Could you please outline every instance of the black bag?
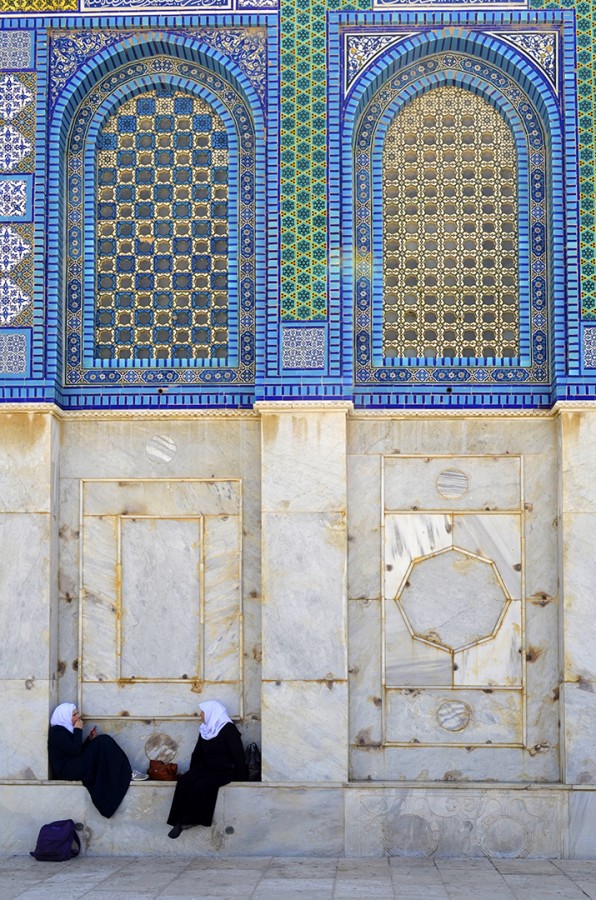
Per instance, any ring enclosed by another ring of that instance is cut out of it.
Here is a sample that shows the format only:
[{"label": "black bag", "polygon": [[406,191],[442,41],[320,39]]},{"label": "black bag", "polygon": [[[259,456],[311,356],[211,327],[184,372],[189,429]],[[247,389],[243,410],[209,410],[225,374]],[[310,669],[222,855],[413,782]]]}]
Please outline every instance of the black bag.
[{"label": "black bag", "polygon": [[252,742],[247,745],[245,752],[245,759],[248,772],[248,781],[261,781],[261,753],[256,743]]},{"label": "black bag", "polygon": [[75,822],[71,819],[52,822],[42,826],[39,833],[35,850],[30,853],[35,859],[42,861],[63,861],[79,855],[81,843],[76,830]]}]

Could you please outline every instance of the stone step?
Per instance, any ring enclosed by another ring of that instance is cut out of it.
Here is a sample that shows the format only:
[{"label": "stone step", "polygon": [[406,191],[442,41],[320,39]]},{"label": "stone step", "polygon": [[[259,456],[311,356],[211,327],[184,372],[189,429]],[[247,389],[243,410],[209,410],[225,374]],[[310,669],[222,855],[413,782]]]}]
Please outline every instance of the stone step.
[{"label": "stone step", "polygon": [[596,788],[555,784],[415,783],[233,783],[220,789],[212,827],[197,827],[183,832],[177,840],[168,839],[167,818],[175,785],[152,781],[132,783],[118,811],[109,821],[99,815],[82,783],[49,781],[0,782],[0,849],[2,853],[25,854],[34,848],[42,824],[67,817],[83,824],[83,852],[91,856],[171,856],[380,857],[385,856],[593,858],[596,827]]}]

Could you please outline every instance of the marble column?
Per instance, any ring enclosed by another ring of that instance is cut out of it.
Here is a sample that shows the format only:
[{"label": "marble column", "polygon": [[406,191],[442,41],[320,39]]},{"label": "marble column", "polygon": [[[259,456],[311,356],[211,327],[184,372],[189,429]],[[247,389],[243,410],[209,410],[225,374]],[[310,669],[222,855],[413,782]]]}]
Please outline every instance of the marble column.
[{"label": "marble column", "polygon": [[558,410],[560,452],[560,511],[559,516],[560,538],[560,608],[562,663],[561,699],[562,703],[561,742],[562,780],[566,783],[596,784],[596,558],[595,545],[596,523],[596,409],[560,403]]},{"label": "marble column", "polygon": [[257,403],[261,416],[263,639],[262,734],[264,781],[342,782],[347,779],[348,754],[347,709],[347,629],[346,419],[350,403],[285,403]]},{"label": "marble column", "polygon": [[57,532],[56,499],[59,422],[50,411],[2,411],[0,418],[0,544],[3,563],[0,567],[0,632],[2,644],[0,655],[0,685],[3,713],[0,722],[0,779],[47,779],[47,733],[49,712],[55,696],[55,670],[57,635]]}]

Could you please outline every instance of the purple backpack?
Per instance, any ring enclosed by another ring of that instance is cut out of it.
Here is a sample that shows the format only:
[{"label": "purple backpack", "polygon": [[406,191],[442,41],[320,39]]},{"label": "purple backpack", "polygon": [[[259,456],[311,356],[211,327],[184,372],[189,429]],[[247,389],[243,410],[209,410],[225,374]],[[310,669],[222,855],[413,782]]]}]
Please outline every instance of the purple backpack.
[{"label": "purple backpack", "polygon": [[30,855],[40,861],[63,861],[79,855],[81,844],[76,829],[75,822],[71,819],[67,819],[50,823],[42,826],[39,833],[35,850]]}]

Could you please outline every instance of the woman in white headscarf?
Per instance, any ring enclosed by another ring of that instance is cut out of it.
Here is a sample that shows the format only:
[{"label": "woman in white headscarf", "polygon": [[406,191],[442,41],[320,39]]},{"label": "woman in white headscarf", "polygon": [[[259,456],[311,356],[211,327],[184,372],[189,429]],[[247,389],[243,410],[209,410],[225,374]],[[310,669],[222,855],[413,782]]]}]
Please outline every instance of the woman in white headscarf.
[{"label": "woman in white headscarf", "polygon": [[219,701],[206,701],[198,705],[200,709],[199,718],[200,722],[199,737],[191,758],[189,771],[179,777],[167,822],[173,826],[168,834],[169,838],[178,838],[183,829],[196,825],[211,826],[219,787],[234,781],[246,780],[248,776],[240,733],[231,720],[224,706]]},{"label": "woman in white headscarf", "polygon": [[132,770],[126,754],[109,735],[97,735],[95,726],[91,731],[87,739],[83,741],[83,722],[75,703],[61,703],[51,716],[48,740],[48,751],[53,777],[62,780],[81,780],[88,790],[95,806],[104,817],[111,817],[120,804],[128,789],[131,780],[145,780],[148,776]]}]

